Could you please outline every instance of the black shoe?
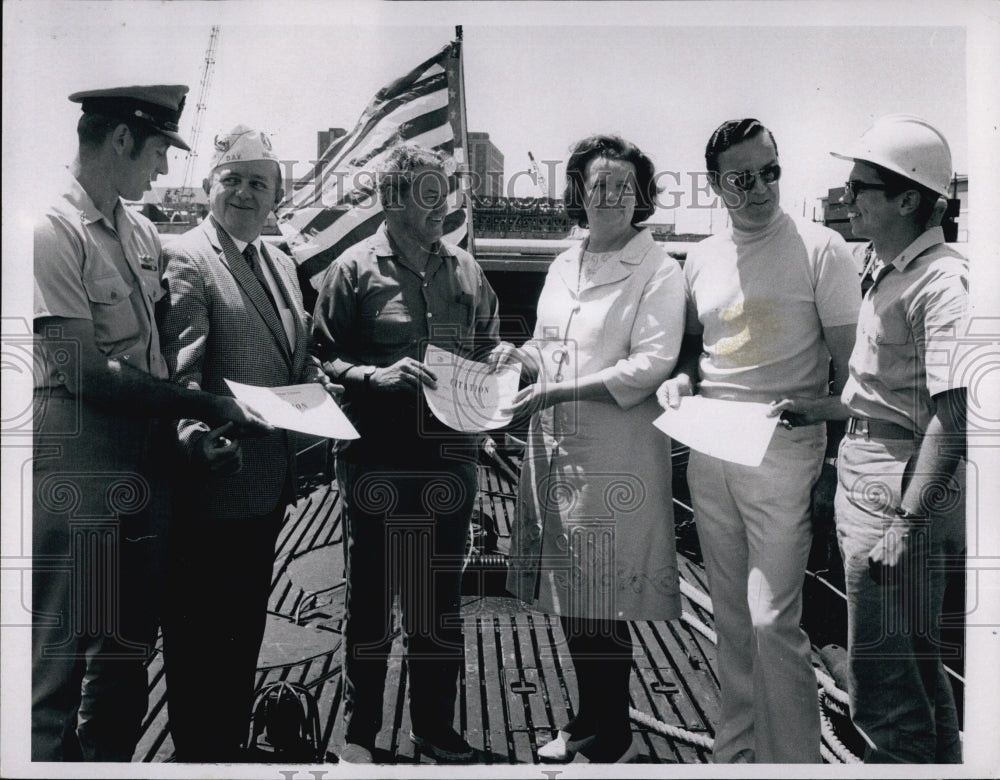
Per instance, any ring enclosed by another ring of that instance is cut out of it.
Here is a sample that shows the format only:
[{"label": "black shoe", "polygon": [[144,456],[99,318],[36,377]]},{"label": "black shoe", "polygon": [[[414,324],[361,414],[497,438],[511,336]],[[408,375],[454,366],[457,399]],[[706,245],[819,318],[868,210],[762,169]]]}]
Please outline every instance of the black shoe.
[{"label": "black shoe", "polygon": [[630,734],[627,742],[623,744],[609,745],[597,740],[586,748],[580,751],[582,755],[588,759],[589,763],[601,763],[605,764],[618,763],[633,763],[639,754],[638,743]]},{"label": "black shoe", "polygon": [[452,728],[448,727],[429,734],[419,735],[411,728],[410,737],[414,744],[427,754],[441,761],[469,761],[475,757],[476,751]]}]

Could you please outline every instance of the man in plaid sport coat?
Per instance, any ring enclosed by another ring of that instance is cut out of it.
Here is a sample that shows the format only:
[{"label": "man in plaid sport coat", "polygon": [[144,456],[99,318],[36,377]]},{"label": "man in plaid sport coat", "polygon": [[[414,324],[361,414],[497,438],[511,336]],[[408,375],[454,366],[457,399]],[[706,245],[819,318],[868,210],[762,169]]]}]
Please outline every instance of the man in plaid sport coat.
[{"label": "man in plaid sport coat", "polygon": [[[226,426],[212,430],[196,419],[177,422],[180,457],[174,519],[171,525],[163,631],[170,725],[177,761],[216,762],[239,760],[248,729],[257,659],[264,631],[276,539],[287,506],[294,498],[294,453],[287,431],[278,430],[261,438],[237,440]],[[266,135],[239,124],[229,134],[218,136],[210,177],[205,183],[211,210],[209,217],[165,249],[169,304],[162,327],[163,350],[174,382],[228,396],[224,378],[250,385],[276,387],[318,380],[337,393],[309,351],[309,329],[291,258],[260,240],[260,233],[270,212],[282,197],[280,166]]]}]

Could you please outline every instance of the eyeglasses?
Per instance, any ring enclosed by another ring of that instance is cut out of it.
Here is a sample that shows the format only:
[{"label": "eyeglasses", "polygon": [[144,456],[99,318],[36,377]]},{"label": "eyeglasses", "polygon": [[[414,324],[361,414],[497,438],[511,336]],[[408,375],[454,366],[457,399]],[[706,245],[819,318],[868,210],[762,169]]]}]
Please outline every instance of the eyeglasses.
[{"label": "eyeglasses", "polygon": [[734,171],[725,173],[725,180],[740,190],[747,192],[753,189],[758,178],[763,184],[768,185],[779,180],[781,175],[781,166],[776,162],[765,166],[757,171]]},{"label": "eyeglasses", "polygon": [[867,190],[886,191],[890,188],[886,184],[878,183],[872,183],[856,180],[847,180],[844,185],[845,195],[849,201],[854,201],[859,194]]}]

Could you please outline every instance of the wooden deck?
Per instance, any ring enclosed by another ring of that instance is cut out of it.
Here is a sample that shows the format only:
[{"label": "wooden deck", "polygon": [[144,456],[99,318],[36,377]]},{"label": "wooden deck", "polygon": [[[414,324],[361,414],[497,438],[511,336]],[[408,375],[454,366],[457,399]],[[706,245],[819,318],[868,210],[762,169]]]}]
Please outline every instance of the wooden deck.
[{"label": "wooden deck", "polygon": [[[481,764],[538,764],[537,750],[571,717],[578,692],[558,618],[528,610],[521,602],[504,596],[502,554],[488,554],[472,561],[465,575],[463,605],[465,661],[459,684],[455,726],[480,753]],[[343,594],[342,505],[336,487],[325,477],[306,487],[303,497],[290,509],[277,544],[267,630],[258,663],[257,688],[281,680],[305,686],[319,702],[320,749],[329,764],[343,746],[341,644]],[[679,567],[682,579],[696,591],[694,600],[686,593],[681,603],[689,619],[674,621],[637,621],[630,624],[636,646],[631,684],[631,706],[654,724],[632,719],[633,732],[640,745],[640,763],[707,763],[711,752],[697,743],[697,737],[713,738],[718,715],[719,691],[716,673],[712,615],[697,602],[708,591],[684,483],[686,458],[675,459],[674,482]],[[398,635],[391,654],[383,710],[383,727],[377,738],[375,760],[385,764],[434,763],[412,745],[401,640]],[[517,461],[502,455],[480,466],[476,521],[494,518],[500,553],[509,550]],[[150,706],[134,761],[167,761],[172,753],[162,655],[159,650],[149,664]],[[821,573],[807,577],[807,599],[812,588],[821,598],[832,590]],[[832,715],[843,740],[850,745],[852,734],[847,718]],[[696,738],[665,736],[662,724],[686,730]],[[829,628],[829,611],[824,612],[823,625]]]},{"label": "wooden deck", "polygon": [[[573,713],[577,689],[558,618],[526,609],[519,601],[495,594],[502,593],[503,569],[496,558],[486,556],[466,572],[463,601],[465,664],[460,678],[455,727],[480,753],[483,764],[537,764],[537,751]],[[343,583],[341,503],[335,485],[321,483],[290,509],[277,546],[267,631],[258,664],[257,687],[280,679],[305,685],[318,699],[322,748],[333,762],[343,743],[341,661],[340,657]],[[715,645],[683,622],[633,622],[632,627],[636,648],[631,694],[632,706],[662,721],[711,738],[718,709],[718,683],[714,673]],[[384,705],[383,727],[377,739],[376,760],[385,763],[434,763],[409,741],[409,717],[401,639],[397,637],[390,660]],[[150,707],[134,760],[146,762],[165,761],[172,752],[166,709],[167,694],[160,651],[149,663]],[[500,550],[508,550],[514,503],[511,471],[496,463],[481,467],[477,512],[495,518]],[[655,763],[703,763],[709,759],[706,749],[672,739],[635,722],[632,729],[640,741],[640,761]],[[704,593],[704,574],[699,565],[680,555],[682,576]],[[711,615],[685,600],[684,608],[711,626]],[[330,587],[313,606],[303,600],[309,592]],[[295,625],[296,611],[307,605],[302,625]],[[690,521],[679,507],[678,522]]]}]

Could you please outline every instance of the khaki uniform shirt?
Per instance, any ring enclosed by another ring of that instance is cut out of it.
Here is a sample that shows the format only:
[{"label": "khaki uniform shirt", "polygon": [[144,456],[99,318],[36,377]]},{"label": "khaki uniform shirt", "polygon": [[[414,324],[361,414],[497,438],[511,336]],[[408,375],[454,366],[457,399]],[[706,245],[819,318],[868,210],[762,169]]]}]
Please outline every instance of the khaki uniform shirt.
[{"label": "khaki uniform shirt", "polygon": [[968,260],[944,243],[943,229],[937,227],[926,231],[892,261],[878,270],[875,283],[865,295],[859,317],[857,338],[849,366],[850,374],[841,397],[853,415],[895,423],[922,434],[933,413],[932,397],[948,390],[965,387],[966,382],[958,358],[968,312]]},{"label": "khaki uniform shirt", "polygon": [[[149,220],[127,208],[119,200],[115,207],[115,226],[104,217],[76,179],[69,174],[61,196],[36,225],[34,233],[34,320],[52,317],[92,320],[94,328],[95,342],[100,352],[159,378],[167,378],[167,366],[161,354],[153,307],[163,295],[160,240],[155,228]],[[35,376],[35,387],[54,388],[65,383],[59,366],[53,361]]]}]

